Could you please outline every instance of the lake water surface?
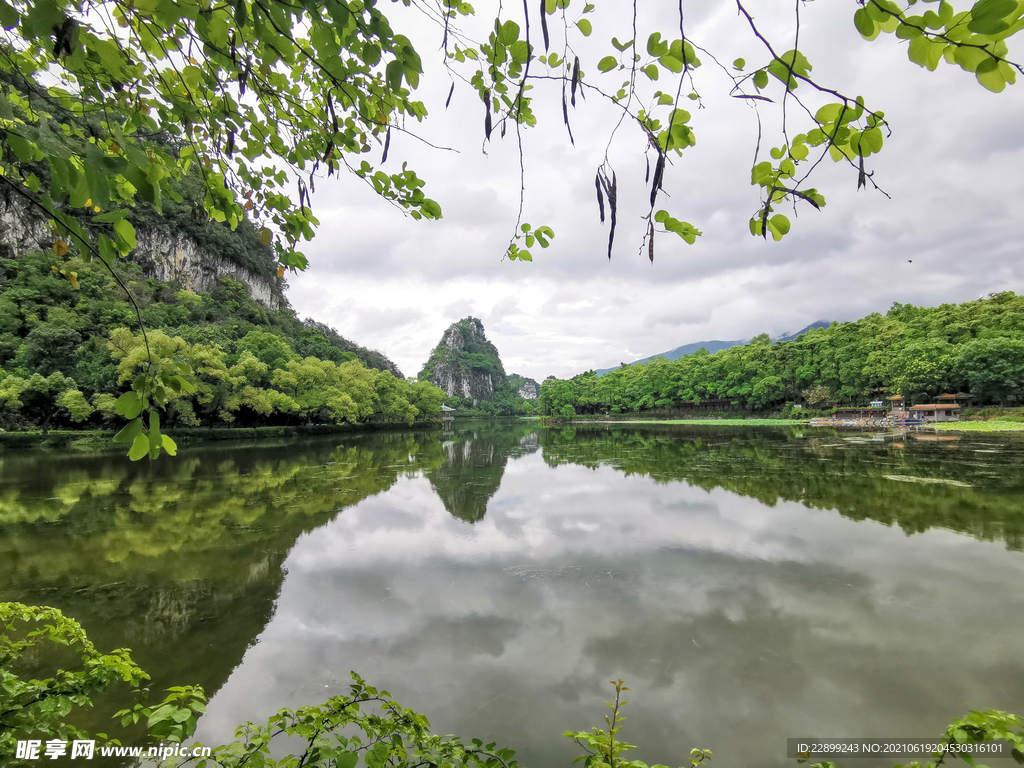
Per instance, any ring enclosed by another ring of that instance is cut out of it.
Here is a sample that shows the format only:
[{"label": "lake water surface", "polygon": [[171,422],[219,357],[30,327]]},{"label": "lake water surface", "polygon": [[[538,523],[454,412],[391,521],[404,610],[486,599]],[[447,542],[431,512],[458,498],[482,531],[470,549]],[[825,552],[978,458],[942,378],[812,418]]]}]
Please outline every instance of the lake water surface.
[{"label": "lake water surface", "polygon": [[[198,735],[205,743],[224,743],[238,723],[345,692],[350,669],[429,717],[436,732],[493,740],[515,749],[525,768],[568,766],[579,750],[560,733],[602,725],[611,679],[624,678],[631,689],[624,740],[641,745],[636,758],[682,766],[692,746],[712,749],[712,766],[795,766],[784,756],[787,736],[933,737],[970,708],[1024,709],[1024,439],[995,436],[875,435],[804,429],[624,426],[558,429],[490,423],[460,426],[455,433],[398,433],[275,444],[212,446],[182,450],[176,458],[132,465],[118,456],[0,455],[0,599],[54,605],[80,621],[101,649],[129,646],[158,689],[177,684],[201,683],[212,698]],[[112,732],[107,716],[128,701],[113,695],[82,720],[88,728]]]}]

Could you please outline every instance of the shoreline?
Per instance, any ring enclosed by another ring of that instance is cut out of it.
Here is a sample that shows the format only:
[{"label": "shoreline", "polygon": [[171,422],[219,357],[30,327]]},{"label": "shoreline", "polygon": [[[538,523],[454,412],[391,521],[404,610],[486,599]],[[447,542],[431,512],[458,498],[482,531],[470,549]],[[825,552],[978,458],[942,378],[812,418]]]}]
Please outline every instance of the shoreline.
[{"label": "shoreline", "polygon": [[987,421],[967,421],[917,424],[901,427],[894,424],[876,424],[862,423],[854,424],[834,423],[814,424],[809,420],[794,420],[765,418],[737,419],[722,418],[716,419],[640,419],[614,418],[612,419],[587,419],[545,420],[545,425],[558,426],[597,424],[602,425],[616,424],[734,426],[801,426],[819,429],[839,429],[888,431],[912,429],[919,431],[1006,432],[1024,432],[1024,421],[1019,422],[994,419]]},{"label": "shoreline", "polygon": [[[166,429],[164,433],[172,437],[179,446],[238,440],[256,440],[340,434],[355,435],[389,431],[433,431],[441,428],[441,422],[416,422],[412,425],[402,424],[313,425],[243,428],[227,427]],[[47,433],[36,431],[0,432],[0,455],[9,450],[27,449],[65,449],[95,452],[100,451],[125,452],[128,446],[111,442],[116,430],[51,430]]]},{"label": "shoreline", "polygon": [[[446,425],[441,421],[406,424],[313,425],[243,428],[227,427],[170,429],[165,431],[181,446],[230,441],[275,439],[339,434],[354,435],[391,431],[445,431]],[[620,418],[553,420],[540,417],[482,418],[486,420],[502,421],[537,420],[544,427],[580,426],[637,425],[747,427],[799,427],[881,431],[890,432],[901,428],[890,424],[812,424],[810,420],[800,420],[773,418],[639,419]],[[111,439],[117,432],[113,430],[52,430],[47,433],[32,431],[0,432],[0,455],[7,451],[22,449],[67,450],[89,452],[123,452],[124,446],[112,443]],[[915,431],[968,432],[973,433],[1024,432],[1024,421],[1008,421],[993,419],[988,421],[965,421],[912,425]]]}]

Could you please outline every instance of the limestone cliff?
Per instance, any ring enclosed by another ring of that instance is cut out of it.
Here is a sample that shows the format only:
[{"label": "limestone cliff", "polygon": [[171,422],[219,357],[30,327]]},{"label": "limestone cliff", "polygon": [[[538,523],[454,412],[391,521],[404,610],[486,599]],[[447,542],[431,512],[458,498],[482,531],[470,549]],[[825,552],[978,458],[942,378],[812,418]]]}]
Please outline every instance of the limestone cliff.
[{"label": "limestone cliff", "polygon": [[513,373],[508,376],[507,383],[517,395],[525,400],[536,400],[539,395],[540,386],[535,380]]},{"label": "limestone cliff", "polygon": [[419,379],[431,382],[445,391],[449,397],[454,396],[477,403],[492,400],[496,390],[505,385],[506,375],[497,350],[486,338],[482,322],[476,318],[469,317],[452,324],[446,331],[419,375]]},{"label": "limestone cliff", "polygon": [[[213,292],[222,278],[229,278],[245,285],[251,298],[270,311],[291,311],[284,292],[285,281],[275,276],[276,267],[272,249],[261,245],[258,233],[251,223],[244,220],[234,232],[223,225],[208,221],[166,200],[163,214],[157,214],[149,207],[141,204],[130,217],[136,230],[137,247],[129,259],[142,266],[145,276],[164,282],[173,282],[194,293]],[[31,252],[51,250],[56,236],[43,217],[32,212],[16,199],[0,202],[0,258],[15,258]],[[304,322],[305,327],[322,333],[333,347],[353,354],[369,368],[391,371],[397,378],[404,378],[400,369],[383,353],[365,348],[343,337],[331,327],[308,318]]]},{"label": "limestone cliff", "polygon": [[[164,282],[173,281],[194,292],[211,292],[221,277],[228,277],[246,285],[252,298],[270,310],[277,310],[286,305],[283,293],[284,281],[272,276],[270,248],[252,260],[264,268],[258,269],[241,264],[219,252],[212,238],[194,236],[191,232],[175,231],[174,227],[148,226],[140,221],[135,221],[138,248],[131,255],[131,259],[142,266],[146,275]],[[13,200],[0,213],[0,257],[17,257],[29,252],[50,250],[56,236],[42,217],[33,214],[21,204]],[[229,240],[234,234],[219,225],[211,224],[204,228],[215,232],[218,227],[225,230],[223,237]]]},{"label": "limestone cliff", "polygon": [[280,309],[285,303],[282,291],[282,280],[259,274],[245,267],[204,249],[187,235],[151,229],[137,231],[137,248],[131,257],[143,266],[146,275],[164,282],[175,282],[195,293],[212,291],[221,277],[228,277],[246,285],[252,298],[267,308],[273,310]]}]

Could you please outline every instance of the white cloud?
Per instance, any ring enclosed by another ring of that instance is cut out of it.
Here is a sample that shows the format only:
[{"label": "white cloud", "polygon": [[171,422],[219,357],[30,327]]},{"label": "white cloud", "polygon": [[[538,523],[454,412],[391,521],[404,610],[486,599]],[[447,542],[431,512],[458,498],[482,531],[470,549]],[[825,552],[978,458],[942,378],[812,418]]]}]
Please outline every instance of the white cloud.
[{"label": "white cloud", "polygon": [[[983,90],[969,74],[944,64],[933,74],[907,62],[904,44],[893,38],[861,41],[845,4],[804,5],[801,41],[819,80],[865,96],[889,119],[894,132],[870,168],[891,198],[856,188],[856,172],[825,160],[816,172],[815,184],[829,200],[820,213],[803,205],[791,233],[781,244],[750,237],[745,223],[759,203],[748,174],[758,127],[749,104],[727,97],[728,81],[707,57],[695,80],[705,108],[689,105],[698,143],[668,168],[662,204],[705,232],[693,247],[670,235],[657,236],[655,264],[638,251],[649,192],[644,183],[643,141],[625,124],[609,150],[619,183],[619,220],[613,259],[606,260],[607,226],[598,221],[593,179],[615,117],[614,108],[593,94],[570,113],[576,145],[569,144],[557,91],[541,95],[539,128],[523,131],[526,175],[525,221],[552,226],[557,234],[549,250],[533,249],[533,263],[502,261],[519,205],[519,159],[513,130],[481,151],[483,108],[473,91],[457,88],[449,111],[442,108],[450,83],[440,70],[436,43],[419,42],[427,72],[418,94],[432,110],[428,121],[412,127],[431,142],[460,152],[434,150],[406,135],[393,135],[388,168],[408,160],[446,212],[442,222],[414,222],[349,176],[319,182],[314,202],[323,226],[305,250],[312,263],[309,273],[293,278],[289,298],[297,311],[336,326],[354,341],[387,353],[408,375],[417,372],[447,325],[471,313],[482,318],[508,369],[540,379],[550,374],[566,376],[667,350],[691,341],[793,331],[817,319],[851,320],[897,301],[928,305],[973,299],[993,291],[1024,289],[1024,264],[1020,258],[1017,212],[1024,208],[1024,176],[1014,172],[1024,162],[1024,106],[1017,85],[998,95]],[[687,16],[687,33],[728,62],[743,55],[753,68],[765,59],[730,7]],[[787,45],[792,33],[792,4],[774,2],[759,12],[758,22],[769,36]],[[776,115],[764,112],[762,149],[781,142]],[[591,45],[618,32],[596,24]],[[587,80],[607,85],[615,76],[592,73]],[[672,22],[668,4],[647,7]],[[799,111],[790,103],[790,118],[799,121]]]}]

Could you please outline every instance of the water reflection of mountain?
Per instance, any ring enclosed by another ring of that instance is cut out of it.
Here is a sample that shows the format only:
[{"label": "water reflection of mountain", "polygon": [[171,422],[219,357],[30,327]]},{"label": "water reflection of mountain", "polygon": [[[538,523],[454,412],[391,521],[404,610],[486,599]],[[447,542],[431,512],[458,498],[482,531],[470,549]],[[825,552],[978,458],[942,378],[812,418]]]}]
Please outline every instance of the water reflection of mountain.
[{"label": "water reflection of mountain", "polygon": [[[154,671],[153,690],[184,683],[201,683],[210,695],[220,688],[270,619],[283,579],[282,564],[300,535],[324,525],[345,508],[391,487],[399,479],[438,466],[445,458],[435,437],[390,434],[337,442],[323,441],[255,450],[217,448],[186,452],[174,460],[131,465],[120,457],[68,457],[56,462],[43,455],[3,458],[0,471],[0,599],[54,605],[80,621],[99,648],[130,647],[141,668]],[[121,701],[86,715],[88,727],[107,731],[110,711],[124,705]]]},{"label": "water reflection of mountain", "polygon": [[797,501],[811,508],[834,509],[847,518],[900,526],[908,535],[939,527],[987,540],[1003,540],[1010,550],[1024,550],[1024,478],[1018,469],[1024,456],[1024,440],[989,435],[953,440],[924,440],[894,436],[801,429],[747,429],[704,427],[624,427],[544,430],[539,434],[545,462],[551,466],[566,464],[613,467],[629,475],[645,475],[660,483],[680,481],[708,490],[719,488],[773,505],[781,501]]},{"label": "water reflection of mountain", "polygon": [[534,452],[539,448],[539,438],[534,428],[519,424],[507,425],[492,422],[469,425],[457,432],[442,444],[447,461],[425,474],[450,515],[471,524],[482,520],[486,514],[488,502],[498,490],[508,459]]},{"label": "water reflection of mountain", "polygon": [[[1024,452],[1022,441],[991,436],[954,441],[894,440],[820,431],[632,426],[556,430],[492,423],[463,425],[444,441],[436,434],[391,434],[248,448],[218,446],[186,451],[173,460],[131,465],[120,457],[5,456],[0,462],[0,599],[54,605],[80,620],[100,648],[130,647],[141,666],[154,672],[153,690],[184,683],[200,683],[212,694],[220,688],[272,617],[284,577],[281,567],[299,536],[326,524],[346,508],[392,487],[399,478],[424,474],[451,516],[470,523],[482,520],[511,459],[540,451],[548,466],[567,464],[610,468],[663,483],[682,482],[708,490],[721,489],[772,504],[793,500],[814,508],[836,510],[850,519],[896,524],[909,533],[940,527],[1024,549],[1024,480],[1018,471]],[[86,714],[86,728],[108,730],[110,712],[125,704],[122,699]]]}]

